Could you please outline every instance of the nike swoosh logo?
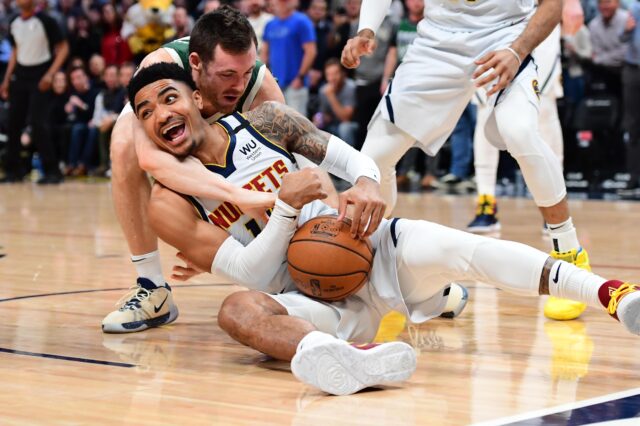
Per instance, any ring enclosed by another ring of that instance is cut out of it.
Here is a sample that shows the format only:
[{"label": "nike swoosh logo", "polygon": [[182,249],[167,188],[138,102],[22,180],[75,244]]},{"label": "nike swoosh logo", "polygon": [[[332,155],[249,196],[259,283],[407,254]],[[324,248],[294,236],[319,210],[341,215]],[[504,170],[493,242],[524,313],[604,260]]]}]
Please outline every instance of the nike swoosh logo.
[{"label": "nike swoosh logo", "polygon": [[556,230],[561,228],[562,226],[563,225],[556,227],[552,227],[547,225],[549,230]]},{"label": "nike swoosh logo", "polygon": [[560,271],[561,264],[559,264],[558,268],[557,268],[555,276],[552,280],[553,280],[553,282],[557,284],[558,283],[559,273],[559,269]]},{"label": "nike swoosh logo", "polygon": [[283,215],[284,218],[295,220],[298,217],[294,215],[295,216],[285,216]]},{"label": "nike swoosh logo", "polygon": [[168,298],[168,294],[163,301],[160,305],[161,306],[154,306],[154,312],[157,313],[160,311]]}]

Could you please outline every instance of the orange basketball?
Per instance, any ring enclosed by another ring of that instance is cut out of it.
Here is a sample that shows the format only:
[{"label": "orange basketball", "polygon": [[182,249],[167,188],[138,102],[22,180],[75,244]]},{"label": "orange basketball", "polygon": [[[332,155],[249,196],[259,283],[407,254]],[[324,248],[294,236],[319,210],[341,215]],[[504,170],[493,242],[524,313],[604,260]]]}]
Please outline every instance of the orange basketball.
[{"label": "orange basketball", "polygon": [[288,261],[288,269],[299,291],[311,297],[327,301],[337,301],[355,293],[363,286],[369,276],[373,260],[373,249],[369,240],[353,239],[350,234],[350,224],[344,221],[338,222],[335,216],[320,216],[310,220],[297,230],[290,242],[287,255]]}]

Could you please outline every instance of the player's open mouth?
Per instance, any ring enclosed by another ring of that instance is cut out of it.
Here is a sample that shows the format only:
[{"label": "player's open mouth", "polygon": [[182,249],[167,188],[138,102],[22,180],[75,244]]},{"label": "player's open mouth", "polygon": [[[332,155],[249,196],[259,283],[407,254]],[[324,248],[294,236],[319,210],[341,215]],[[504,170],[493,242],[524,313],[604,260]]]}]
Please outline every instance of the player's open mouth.
[{"label": "player's open mouth", "polygon": [[185,134],[186,127],[184,122],[173,122],[166,126],[162,131],[162,137],[167,141],[173,144],[180,142]]}]

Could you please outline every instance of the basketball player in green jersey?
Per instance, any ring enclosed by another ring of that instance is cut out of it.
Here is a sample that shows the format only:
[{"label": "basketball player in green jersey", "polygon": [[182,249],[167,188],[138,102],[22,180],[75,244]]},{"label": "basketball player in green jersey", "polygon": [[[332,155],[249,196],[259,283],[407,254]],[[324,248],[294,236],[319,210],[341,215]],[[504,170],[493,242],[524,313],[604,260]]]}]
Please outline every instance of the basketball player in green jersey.
[{"label": "basketball player in green jersey", "polygon": [[[146,171],[159,181],[177,191],[229,201],[254,216],[263,216],[265,209],[273,206],[275,195],[236,188],[217,175],[209,172],[193,157],[178,159],[159,150],[144,133],[128,104],[117,120],[111,139],[113,197],[116,213],[125,235],[138,273],[138,279],[131,296],[126,298],[125,303],[105,318],[102,327],[105,332],[133,332],[174,321],[179,311],[172,301],[170,289],[162,274],[156,235],[150,228],[146,214],[151,189]],[[268,100],[284,102],[283,95],[271,74],[257,58],[255,33],[246,18],[237,10],[226,6],[201,17],[196,24],[190,38],[183,38],[169,43],[146,57],[139,67],[143,68],[158,62],[173,62],[190,71],[204,98],[202,113],[210,122],[233,111],[246,111]]]}]

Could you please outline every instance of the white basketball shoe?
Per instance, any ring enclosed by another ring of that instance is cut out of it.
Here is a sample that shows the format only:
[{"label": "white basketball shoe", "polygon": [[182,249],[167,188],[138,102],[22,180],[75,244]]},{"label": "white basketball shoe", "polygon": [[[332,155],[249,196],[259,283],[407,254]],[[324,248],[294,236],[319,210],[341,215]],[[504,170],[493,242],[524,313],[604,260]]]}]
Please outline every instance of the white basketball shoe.
[{"label": "white basketball shoe", "polygon": [[151,327],[155,327],[173,322],[178,316],[178,309],[173,300],[171,289],[167,283],[165,287],[157,287],[149,280],[145,278],[138,278],[136,286],[116,304],[121,305],[119,309],[110,313],[103,319],[102,330],[106,333],[125,333],[141,331]]},{"label": "white basketball shoe", "polygon": [[291,368],[294,375],[302,382],[334,395],[348,395],[368,387],[407,380],[412,375],[416,368],[416,356],[412,347],[404,342],[392,342],[380,344],[355,345],[325,334],[322,338],[312,341],[305,345],[303,340],[291,362]]}]

